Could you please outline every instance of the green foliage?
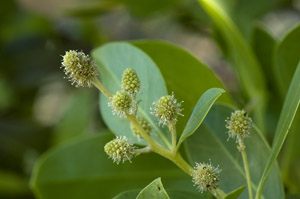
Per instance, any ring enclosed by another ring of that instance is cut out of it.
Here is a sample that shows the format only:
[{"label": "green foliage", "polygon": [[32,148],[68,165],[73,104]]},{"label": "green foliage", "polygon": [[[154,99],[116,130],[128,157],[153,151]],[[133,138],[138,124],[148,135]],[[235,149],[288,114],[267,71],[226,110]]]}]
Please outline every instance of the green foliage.
[{"label": "green foliage", "polygon": [[284,103],[281,113],[279,121],[276,128],[275,136],[272,147],[271,154],[270,154],[265,168],[260,181],[258,193],[257,198],[260,198],[260,195],[263,189],[264,183],[266,182],[268,175],[276,161],[278,155],[282,147],[290,128],[292,124],[298,109],[300,102],[300,61],[299,63],[291,83]]},{"label": "green foliage", "polygon": [[133,160],[133,163],[115,164],[108,158],[103,149],[104,145],[114,137],[111,134],[104,133],[71,141],[54,149],[43,155],[37,164],[31,180],[31,187],[38,198],[43,199],[64,199],[68,198],[77,199],[87,198],[91,199],[103,198],[112,198],[116,193],[135,188],[141,188],[159,175],[164,179],[167,187],[182,190],[193,190],[192,182],[187,176],[168,161],[156,155],[149,155],[146,157],[138,157]]},{"label": "green foliage", "polygon": [[138,195],[136,199],[170,199],[170,198],[166,192],[163,186],[160,178],[158,178],[145,187]]},{"label": "green foliage", "polygon": [[227,195],[225,199],[235,199],[239,197],[243,192],[245,190],[246,186],[242,186],[229,193]]},{"label": "green foliage", "polygon": [[[179,100],[183,100],[185,102],[183,104],[184,110],[182,111],[183,115],[188,116],[192,113],[193,109],[197,102],[200,96],[207,90],[214,87],[217,88],[221,88],[226,89],[214,72],[188,52],[181,48],[170,43],[165,42],[161,41],[137,41],[132,43],[144,51],[156,64],[159,68],[165,80],[168,90],[174,92]],[[179,132],[182,132],[188,120],[188,117],[182,117],[177,124],[177,128]],[[225,92],[218,100],[225,103],[233,103],[229,94]]]},{"label": "green foliage", "polygon": [[[185,144],[187,154],[191,163],[198,162],[206,162],[211,160],[214,165],[218,165],[221,170],[219,186],[223,190],[229,193],[237,187],[242,186],[246,184],[245,173],[243,169],[243,162],[236,145],[235,140],[228,140],[227,130],[225,127],[225,119],[231,115],[233,108],[219,104],[213,106],[200,127],[192,136],[188,138]],[[253,190],[256,192],[260,178],[270,152],[270,148],[259,130],[255,126],[251,131],[249,137],[244,140],[246,147],[246,151],[248,158]],[[283,188],[278,167],[276,164],[273,168],[264,188],[263,197],[266,198],[284,198]],[[247,191],[244,191],[241,196],[243,198],[247,198]]]},{"label": "green foliage", "polygon": [[[155,131],[159,134],[153,138],[164,146],[168,147],[170,143],[169,133],[165,129],[157,127],[155,118],[150,113],[150,108],[154,101],[167,94],[167,92],[163,78],[153,61],[143,52],[129,43],[121,42],[108,44],[94,50],[92,55],[99,67],[101,79],[105,87],[110,91],[114,93],[119,90],[121,90],[121,80],[123,72],[126,68],[133,68],[136,72],[141,80],[142,93],[137,94],[137,100],[141,100],[140,106],[138,112],[138,114],[148,120],[149,123]],[[125,135],[135,143],[145,145],[145,141],[141,140],[134,136],[130,129],[130,123],[125,118],[121,118],[113,115],[111,109],[107,106],[108,102],[106,96],[101,95],[99,102],[100,102],[100,110],[104,120],[112,132],[118,135]]]},{"label": "green foliage", "polygon": [[205,117],[214,103],[220,96],[224,91],[223,89],[213,88],[204,93],[199,100],[196,105],[181,136],[178,142],[178,146],[177,147],[179,148],[181,144],[185,139],[193,134],[199,127],[203,121]]}]

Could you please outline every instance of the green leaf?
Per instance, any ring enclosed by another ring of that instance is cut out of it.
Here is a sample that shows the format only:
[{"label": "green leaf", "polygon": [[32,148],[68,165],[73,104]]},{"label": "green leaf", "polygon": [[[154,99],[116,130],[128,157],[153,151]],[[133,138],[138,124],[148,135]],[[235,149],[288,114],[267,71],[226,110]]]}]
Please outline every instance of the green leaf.
[{"label": "green leaf", "polygon": [[[138,41],[132,43],[145,52],[156,64],[159,68],[166,82],[168,90],[174,92],[176,97],[179,101],[184,100],[183,107],[184,109],[182,113],[186,116],[190,115],[198,100],[204,92],[213,87],[225,89],[222,83],[219,79],[209,68],[188,52],[181,48],[170,43],[159,41]],[[178,132],[182,132],[187,122],[188,117],[181,117],[176,125]],[[219,102],[232,103],[229,93],[224,93],[218,100]]]},{"label": "green leaf", "polygon": [[193,134],[198,128],[202,123],[205,117],[214,103],[221,95],[221,94],[225,92],[223,89],[215,88],[213,88],[208,90],[200,97],[192,113],[184,130],[178,142],[177,148],[178,147],[179,148],[181,144],[185,139]]},{"label": "green leaf", "polygon": [[288,32],[281,42],[278,45],[275,51],[274,56],[274,71],[278,82],[278,86],[280,90],[283,101],[285,97],[287,92],[294,73],[296,69],[298,63],[300,59],[300,53],[299,55],[300,47],[299,43],[300,33],[300,24],[299,22],[292,30]]},{"label": "green leaf", "polygon": [[295,72],[286,97],[276,129],[275,136],[272,147],[271,153],[269,157],[260,181],[259,186],[258,193],[255,198],[259,198],[264,187],[264,185],[270,172],[272,167],[276,161],[276,160],[285,140],[293,121],[300,103],[300,61]]},{"label": "green leaf", "polygon": [[279,91],[277,87],[277,82],[275,77],[274,79],[274,62],[273,58],[274,50],[278,42],[266,29],[263,25],[257,24],[254,29],[252,37],[252,46],[255,53],[260,63],[263,70],[264,75],[267,79],[268,93],[269,93],[267,105],[267,109],[265,119],[265,129],[267,137],[274,137],[275,130],[279,117],[282,105],[281,100],[273,100],[276,99],[280,99],[280,95]]},{"label": "green leaf", "polygon": [[[246,180],[242,158],[240,153],[237,149],[236,139],[230,139],[228,142],[228,129],[225,128],[225,120],[229,117],[234,109],[220,104],[215,104],[211,109],[202,124],[196,132],[184,142],[187,154],[191,163],[200,162],[209,162],[211,161],[213,166],[217,166],[221,169],[219,185],[224,192],[229,193],[237,187],[242,186],[246,184]],[[258,183],[265,164],[270,153],[270,148],[264,138],[255,125],[250,131],[250,137],[245,139],[246,151],[248,159],[253,191],[256,192]],[[266,183],[265,189],[263,193],[263,199],[273,198],[280,199],[284,199],[284,192],[279,170],[277,164],[273,168],[270,176]],[[249,198],[246,190],[241,194],[240,198]]]},{"label": "green leaf", "polygon": [[[214,197],[210,192],[200,193],[202,194],[186,191],[171,190],[167,189],[167,192],[170,198],[173,199],[214,199]],[[139,193],[139,190],[129,190],[131,191],[126,191],[119,194],[112,199],[131,199],[136,198]]]},{"label": "green leaf", "polygon": [[138,190],[128,190],[130,191],[126,191],[121,193],[114,197],[112,198],[115,199],[132,199],[136,198],[140,191]]},{"label": "green leaf", "polygon": [[61,119],[55,128],[54,133],[53,143],[56,144],[62,143],[71,139],[75,137],[80,136],[85,134],[88,127],[92,120],[92,109],[91,105],[93,97],[91,90],[79,90],[73,94],[70,100],[69,105],[66,110]]},{"label": "green leaf", "polygon": [[[281,96],[282,102],[286,94],[299,60],[300,60],[300,54],[298,53],[300,50],[299,42],[300,32],[300,23],[290,30],[283,39],[278,45],[274,54],[274,67],[275,75]],[[299,181],[300,183],[300,175],[295,175],[293,167],[296,168],[300,165],[297,163],[300,156],[300,150],[298,142],[300,138],[299,130],[300,128],[300,111],[298,110],[294,119],[295,120],[292,125],[290,129],[290,136],[287,137],[286,145],[282,152],[282,157],[281,161],[282,167],[282,175],[287,185],[288,190],[292,192],[300,192]]]},{"label": "green leaf", "polygon": [[258,61],[254,53],[234,23],[228,15],[220,3],[216,0],[198,0],[198,1],[206,11],[212,19],[226,42],[229,51],[229,55],[232,61],[232,65],[236,70],[239,77],[242,90],[246,97],[251,103],[255,103],[254,110],[255,120],[260,128],[264,126],[263,120],[265,112],[266,98],[266,84],[264,75]]},{"label": "green leaf", "polygon": [[[170,134],[167,128],[163,128],[157,127],[157,122],[154,116],[150,115],[150,108],[153,102],[162,96],[167,95],[167,91],[163,77],[155,64],[147,54],[131,44],[123,42],[109,43],[93,50],[92,55],[99,67],[99,71],[102,78],[103,85],[109,90],[114,93],[119,90],[121,90],[121,79],[124,70],[129,67],[135,69],[141,81],[141,85],[142,91],[137,95],[137,99],[140,100],[138,115],[143,116],[149,122],[153,129],[152,138],[164,146],[169,147],[171,146],[170,141]],[[108,107],[108,101],[104,95],[101,95],[100,100],[100,111],[105,122],[113,133],[126,136],[135,143],[143,145],[147,143],[143,140],[141,140],[134,136],[130,129],[130,125],[128,120],[112,114],[111,108]]]},{"label": "green leaf", "polygon": [[171,162],[155,154],[150,154],[132,159],[132,163],[127,162],[119,165],[113,163],[105,153],[103,148],[105,144],[113,138],[113,134],[99,134],[82,139],[76,139],[61,145],[49,151],[40,158],[35,167],[33,175],[31,178],[30,183],[32,189],[37,198],[42,199],[64,199],[69,198],[76,199],[80,199],[84,198],[89,199],[108,199],[123,191],[130,189],[141,189],[147,185],[151,181],[159,176],[163,179],[167,188],[190,191],[197,193],[192,184],[190,177],[180,170]]},{"label": "green leaf", "polygon": [[158,178],[152,182],[143,189],[138,195],[136,199],[170,199],[164,188],[160,178]]},{"label": "green leaf", "polygon": [[242,186],[238,188],[231,192],[226,195],[225,199],[237,199],[244,191],[246,187],[247,186]]}]

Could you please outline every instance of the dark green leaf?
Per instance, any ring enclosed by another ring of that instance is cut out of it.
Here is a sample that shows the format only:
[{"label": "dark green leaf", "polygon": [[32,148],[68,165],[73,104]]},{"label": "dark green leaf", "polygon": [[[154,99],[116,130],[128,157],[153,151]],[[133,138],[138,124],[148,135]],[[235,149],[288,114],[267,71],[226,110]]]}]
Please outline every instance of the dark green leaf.
[{"label": "dark green leaf", "polygon": [[184,130],[178,142],[177,148],[178,147],[179,148],[181,144],[185,139],[193,134],[201,124],[212,106],[215,102],[221,95],[225,91],[222,89],[217,88],[213,88],[208,90],[200,97],[192,113]]},{"label": "dark green leaf", "polygon": [[158,178],[145,187],[138,195],[136,199],[170,199],[164,188],[160,178]]},{"label": "dark green leaf", "polygon": [[283,100],[287,92],[294,73],[295,73],[296,68],[298,63],[300,59],[300,46],[299,42],[300,34],[300,24],[297,24],[292,30],[288,32],[284,38],[278,45],[276,51],[275,49],[274,58],[274,70],[276,77],[278,81],[278,86],[280,90],[282,98]]},{"label": "dark green leaf", "polygon": [[247,186],[242,186],[229,193],[227,195],[225,199],[237,199],[244,191],[246,187]]},{"label": "dark green leaf", "polygon": [[131,191],[126,191],[119,194],[112,199],[134,199],[136,198],[140,191],[138,190],[129,190]]},{"label": "dark green leaf", "polygon": [[52,150],[42,156],[36,165],[30,184],[37,198],[42,199],[67,199],[65,198],[80,199],[84,198],[91,199],[108,199],[123,191],[130,189],[141,189],[147,185],[151,181],[159,176],[163,179],[167,188],[197,192],[192,185],[190,177],[180,170],[169,161],[154,154],[150,154],[132,159],[132,163],[127,162],[119,165],[113,163],[105,153],[103,148],[105,144],[114,137],[110,134],[101,134],[82,139],[77,139],[59,146]]},{"label": "dark green leaf", "polygon": [[294,75],[287,94],[276,129],[275,136],[272,147],[271,153],[269,157],[260,181],[259,186],[258,194],[256,197],[258,199],[264,187],[264,185],[271,170],[275,162],[276,164],[276,160],[285,140],[297,112],[300,102],[300,61]]},{"label": "dark green leaf", "polygon": [[[92,56],[98,64],[102,82],[107,89],[114,93],[119,90],[121,90],[121,79],[124,70],[129,67],[135,69],[141,81],[141,87],[142,91],[137,95],[137,100],[142,100],[140,104],[138,114],[148,120],[153,129],[152,138],[158,142],[165,146],[170,147],[170,133],[165,127],[165,129],[157,127],[157,120],[150,113],[150,108],[154,101],[167,94],[167,92],[164,80],[160,72],[154,62],[142,51],[136,47],[128,43],[122,42],[118,42],[114,43],[110,43],[96,49],[92,52]],[[136,143],[145,145],[145,140],[140,140],[135,136],[134,136],[130,129],[130,125],[128,120],[112,114],[111,108],[108,107],[108,99],[103,95],[101,95],[100,102],[100,110],[104,120],[112,132],[118,135],[124,135]]]},{"label": "dark green leaf", "polygon": [[[233,109],[227,106],[217,104],[213,106],[200,127],[193,135],[186,140],[185,144],[187,153],[191,163],[198,162],[209,162],[211,161],[214,166],[219,166],[222,171],[220,174],[220,180],[219,185],[221,189],[227,193],[229,193],[237,187],[242,186],[246,184],[246,179],[241,155],[237,148],[236,140],[232,139],[228,141],[228,131],[225,127],[225,119],[230,116]],[[256,192],[260,177],[270,152],[270,148],[258,129],[254,126],[249,137],[245,139],[246,151],[248,158],[253,191]],[[263,199],[273,198],[280,199],[284,198],[284,194],[283,187],[278,167],[276,164],[272,170],[272,172],[267,181],[263,194]],[[241,198],[247,198],[248,191],[244,191],[241,195]]]},{"label": "dark green leaf", "polygon": [[[276,78],[281,94],[281,99],[283,100],[287,92],[288,88],[296,69],[300,56],[299,52],[300,50],[299,40],[300,36],[300,24],[298,24],[290,31],[286,35],[283,39],[278,45],[276,50],[274,54],[274,61],[275,67],[274,67]],[[300,127],[300,111],[298,110],[295,116],[294,121],[290,129],[290,134],[287,138],[286,144],[282,154],[282,175],[285,181],[288,185],[287,187],[289,191],[295,192],[299,192],[300,190],[299,184],[300,180],[300,176],[295,174],[293,168],[297,168],[299,166],[298,162],[300,155],[300,150],[298,142],[300,138],[300,135],[299,131]]]}]

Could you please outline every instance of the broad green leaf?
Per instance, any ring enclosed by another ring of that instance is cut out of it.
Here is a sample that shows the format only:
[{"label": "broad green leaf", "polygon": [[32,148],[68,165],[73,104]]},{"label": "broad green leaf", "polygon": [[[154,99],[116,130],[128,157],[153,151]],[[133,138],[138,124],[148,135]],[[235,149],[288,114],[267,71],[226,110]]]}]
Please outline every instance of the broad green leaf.
[{"label": "broad green leaf", "polygon": [[135,199],[139,193],[141,191],[139,190],[128,190],[130,191],[126,191],[119,194],[112,198],[115,199]]},{"label": "broad green leaf", "polygon": [[265,114],[266,96],[266,84],[261,67],[260,67],[259,63],[252,50],[232,20],[225,11],[221,4],[216,0],[198,0],[198,1],[206,11],[211,18],[225,40],[228,47],[230,59],[232,60],[232,65],[236,70],[238,74],[240,81],[241,87],[243,92],[247,98],[251,103],[255,103],[254,110],[255,121],[257,122],[260,127],[263,127],[263,119]]},{"label": "broad green leaf", "polygon": [[196,105],[192,113],[184,130],[178,142],[177,148],[178,147],[179,148],[181,144],[185,139],[193,134],[202,123],[205,117],[216,100],[220,97],[223,92],[226,92],[222,89],[218,88],[212,88],[207,91],[201,96]]},{"label": "broad green leaf", "polygon": [[[279,89],[280,89],[282,102],[286,94],[299,60],[300,60],[300,53],[299,55],[300,47],[299,43],[300,33],[300,23],[293,28],[293,29],[289,31],[283,39],[278,45],[274,54],[274,69]],[[300,156],[300,150],[298,142],[300,135],[299,131],[300,127],[300,111],[298,110],[293,123],[290,129],[290,136],[287,137],[286,145],[282,152],[282,157],[281,161],[282,169],[282,175],[284,179],[287,184],[288,190],[292,192],[300,192],[299,181],[300,183],[300,175],[295,175],[293,167],[295,168],[299,165],[297,162]]]},{"label": "broad green leaf", "polygon": [[[153,129],[152,138],[166,147],[170,147],[170,132],[165,128],[161,128],[157,127],[157,120],[150,113],[150,108],[155,100],[157,100],[162,96],[167,95],[167,91],[163,77],[155,64],[147,54],[131,44],[122,42],[113,43],[107,44],[93,50],[92,55],[99,67],[100,76],[103,78],[101,80],[107,89],[114,93],[119,90],[121,90],[121,79],[124,70],[129,67],[135,69],[141,81],[141,87],[142,91],[137,95],[137,100],[141,100],[139,107],[138,115],[143,116],[149,122]],[[139,140],[131,131],[129,121],[125,118],[121,118],[117,115],[113,115],[110,107],[108,107],[108,100],[102,93],[100,96],[100,111],[105,122],[113,133],[126,136],[135,143],[144,145],[146,144],[144,140]]]},{"label": "broad green leaf", "polygon": [[277,40],[260,24],[255,26],[252,36],[252,41],[251,41],[253,49],[260,63],[267,81],[267,85],[269,93],[268,101],[266,109],[267,109],[265,119],[265,126],[266,136],[270,137],[274,137],[275,130],[279,117],[282,105],[279,94],[280,95],[279,91],[277,87],[277,82],[275,77],[274,79],[274,70],[273,72],[274,67],[273,56],[275,47],[277,44]]},{"label": "broad green leaf", "polygon": [[[221,169],[219,185],[221,189],[227,193],[229,193],[237,187],[242,186],[246,184],[246,180],[242,158],[240,153],[237,149],[236,139],[232,139],[228,140],[228,129],[225,128],[225,120],[229,117],[234,109],[221,104],[215,104],[211,109],[202,124],[194,134],[186,140],[185,145],[187,155],[191,163],[200,162],[211,162],[215,166],[219,165],[219,169]],[[255,125],[250,131],[250,137],[246,138],[245,142],[251,176],[252,186],[254,193],[256,192],[260,178],[270,152],[270,148],[264,138]],[[279,170],[277,164],[273,168],[270,176],[266,183],[265,189],[263,193],[263,199],[267,199],[271,198],[282,199],[284,198],[284,192]],[[246,190],[241,194],[240,198],[248,198],[248,191]]]},{"label": "broad green leaf", "polygon": [[278,86],[280,90],[282,99],[284,100],[294,73],[295,73],[297,65],[300,59],[300,45],[299,41],[300,35],[300,22],[299,24],[295,26],[292,30],[288,32],[281,42],[278,44],[276,49],[274,53],[274,71],[278,82]]},{"label": "broad green leaf", "polygon": [[[214,196],[209,192],[199,194],[191,192],[186,191],[170,190],[166,189],[168,194],[171,199],[214,199]],[[129,190],[131,191],[126,191],[119,194],[112,199],[134,199],[139,194],[139,190]]]},{"label": "broad green leaf", "polygon": [[237,199],[244,191],[246,187],[247,186],[242,186],[238,188],[231,192],[227,194],[225,199]]},{"label": "broad green leaf", "polygon": [[164,188],[160,178],[158,178],[152,182],[143,189],[138,195],[136,199],[170,199]]},{"label": "broad green leaf", "polygon": [[55,128],[54,132],[54,136],[53,140],[54,144],[58,144],[69,140],[77,136],[85,134],[88,127],[92,120],[92,108],[91,106],[93,97],[91,90],[79,90],[73,94],[70,100],[70,104],[67,108],[61,119]]},{"label": "broad green leaf", "polygon": [[[184,109],[182,113],[186,117],[181,117],[176,125],[178,132],[182,132],[187,122],[188,118],[201,95],[207,90],[214,87],[225,89],[222,83],[216,75],[205,65],[188,52],[181,48],[170,43],[159,41],[138,41],[132,43],[145,52],[156,64],[159,68],[166,82],[167,87],[170,92],[174,92],[175,96],[179,101],[183,100],[184,102],[182,105]],[[224,93],[218,100],[225,103],[232,103],[231,99],[228,93]]]},{"label": "broad green leaf", "polygon": [[276,83],[276,80],[274,79],[273,68],[273,54],[275,47],[276,46],[278,42],[268,31],[262,24],[257,24],[254,29],[252,35],[251,42],[253,50],[262,68],[264,75],[268,81],[267,80],[268,86],[269,87],[275,87]]},{"label": "broad green leaf", "polygon": [[103,148],[105,144],[113,138],[112,134],[99,134],[82,139],[76,139],[61,145],[51,150],[42,156],[36,165],[34,171],[30,184],[33,191],[38,199],[64,199],[69,198],[76,199],[80,199],[84,198],[89,199],[109,199],[121,192],[130,189],[142,189],[151,181],[159,176],[164,180],[166,188],[184,190],[197,193],[192,184],[190,177],[180,170],[171,162],[155,154],[149,154],[132,159],[132,163],[127,162],[119,165],[113,163],[105,153]]},{"label": "broad green leaf", "polygon": [[276,160],[285,140],[293,121],[300,103],[300,61],[295,72],[286,97],[284,103],[279,120],[279,121],[276,128],[275,137],[272,145],[272,149],[271,153],[269,157],[263,173],[262,174],[261,179],[259,185],[258,193],[255,197],[259,199],[260,196],[263,189],[264,189],[264,185],[272,168],[272,167],[276,161]]}]

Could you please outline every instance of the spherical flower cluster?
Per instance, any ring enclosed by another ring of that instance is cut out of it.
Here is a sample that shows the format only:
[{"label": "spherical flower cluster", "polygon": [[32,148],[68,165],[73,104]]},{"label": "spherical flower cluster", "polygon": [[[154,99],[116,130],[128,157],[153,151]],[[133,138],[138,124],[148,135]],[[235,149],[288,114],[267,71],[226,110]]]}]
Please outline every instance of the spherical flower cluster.
[{"label": "spherical flower cluster", "polygon": [[136,106],[133,101],[129,94],[123,91],[119,91],[109,99],[109,103],[108,104],[112,109],[114,115],[116,114],[122,117],[126,115],[124,114],[134,114],[136,110]]},{"label": "spherical flower cluster", "polygon": [[127,161],[131,162],[131,158],[134,157],[135,153],[134,151],[135,149],[134,145],[130,142],[129,141],[125,136],[120,136],[122,137],[117,137],[113,140],[109,142],[104,146],[104,150],[106,153],[113,161],[114,162],[118,164],[122,161],[123,163],[126,161]]},{"label": "spherical flower cluster", "polygon": [[213,191],[218,188],[219,176],[219,174],[221,170],[212,166],[210,162],[210,164],[204,163],[196,163],[196,166],[195,166],[193,171],[192,174],[194,185],[202,192],[207,190],[211,190]]},{"label": "spherical flower cluster", "polygon": [[[148,122],[147,120],[142,117],[137,117],[137,120],[139,124],[148,135],[150,135],[152,130],[151,126]],[[132,131],[134,135],[138,137],[140,140],[142,137],[142,136],[138,129],[132,124],[130,126]]]},{"label": "spherical flower cluster", "polygon": [[171,95],[169,95],[161,97],[159,100],[154,102],[153,104],[155,105],[154,110],[152,107],[151,110],[151,114],[152,114],[159,120],[159,124],[167,125],[168,124],[172,122],[176,124],[178,115],[182,115],[180,112],[182,111],[181,106],[182,101],[178,103],[174,96],[174,94]]},{"label": "spherical flower cluster", "polygon": [[229,135],[229,139],[231,136],[233,139],[235,136],[237,141],[241,140],[248,136],[250,134],[250,130],[252,126],[252,120],[244,110],[238,110],[236,111],[231,113],[231,117],[226,119],[226,128],[230,130],[228,131]]},{"label": "spherical flower cluster", "polygon": [[140,81],[135,70],[131,68],[127,68],[123,73],[122,78],[122,89],[126,92],[130,94],[131,96],[135,97],[136,95],[140,90]]},{"label": "spherical flower cluster", "polygon": [[69,50],[71,51],[67,51],[63,57],[62,63],[62,67],[67,77],[72,84],[73,85],[74,83],[76,87],[91,87],[95,78],[96,78],[98,74],[96,65],[95,64],[89,56],[84,54],[83,52],[78,52],[74,50]]}]

